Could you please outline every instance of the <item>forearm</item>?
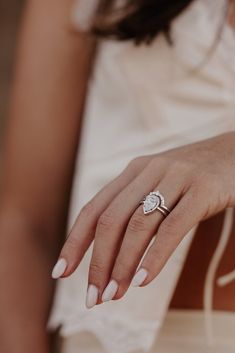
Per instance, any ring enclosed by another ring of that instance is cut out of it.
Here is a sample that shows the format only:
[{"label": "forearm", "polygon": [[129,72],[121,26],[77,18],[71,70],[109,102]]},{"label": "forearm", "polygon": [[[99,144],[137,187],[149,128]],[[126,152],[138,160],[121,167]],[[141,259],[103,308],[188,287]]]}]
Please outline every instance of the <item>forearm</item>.
[{"label": "forearm", "polygon": [[28,3],[23,22],[12,93],[9,118],[5,141],[3,171],[1,184],[0,223],[0,280],[2,284],[0,296],[0,344],[2,353],[48,353],[48,339],[46,333],[46,326],[54,289],[53,282],[50,278],[50,273],[65,233],[69,200],[82,113],[93,48],[93,43],[81,35],[73,33],[69,26],[68,19],[70,1],[39,1],[33,0]]}]

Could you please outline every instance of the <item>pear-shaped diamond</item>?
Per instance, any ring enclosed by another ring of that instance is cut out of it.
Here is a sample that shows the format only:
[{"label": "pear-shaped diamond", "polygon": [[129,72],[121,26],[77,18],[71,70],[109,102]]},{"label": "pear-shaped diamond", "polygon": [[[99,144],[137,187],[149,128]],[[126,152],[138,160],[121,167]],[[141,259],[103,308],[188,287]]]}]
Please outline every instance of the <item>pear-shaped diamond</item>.
[{"label": "pear-shaped diamond", "polygon": [[160,200],[159,196],[155,193],[149,193],[151,194],[147,195],[145,199],[143,204],[143,208],[144,214],[150,213],[151,212],[155,210],[160,204]]}]

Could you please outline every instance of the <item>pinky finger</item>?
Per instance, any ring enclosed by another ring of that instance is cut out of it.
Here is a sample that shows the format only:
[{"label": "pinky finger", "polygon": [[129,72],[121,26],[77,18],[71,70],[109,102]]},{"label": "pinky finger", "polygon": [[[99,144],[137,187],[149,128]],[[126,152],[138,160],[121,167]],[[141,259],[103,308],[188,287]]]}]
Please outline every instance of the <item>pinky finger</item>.
[{"label": "pinky finger", "polygon": [[197,207],[191,205],[195,205],[195,197],[194,192],[188,191],[176,206],[161,224],[157,232],[155,240],[148,250],[138,270],[133,279],[133,285],[138,286],[143,286],[149,284],[160,272],[176,248],[184,237],[203,217],[204,210],[201,206]]}]

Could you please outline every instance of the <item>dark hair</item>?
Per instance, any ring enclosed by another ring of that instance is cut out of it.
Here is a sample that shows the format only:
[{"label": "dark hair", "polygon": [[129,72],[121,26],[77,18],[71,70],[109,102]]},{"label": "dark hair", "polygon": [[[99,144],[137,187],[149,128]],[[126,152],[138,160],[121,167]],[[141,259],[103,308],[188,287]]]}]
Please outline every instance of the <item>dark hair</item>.
[{"label": "dark hair", "polygon": [[170,42],[170,30],[172,21],[195,0],[127,0],[122,7],[114,7],[115,0],[103,0],[100,4],[99,10],[96,18],[94,22],[93,31],[98,36],[114,38],[121,40],[133,40],[137,43],[144,42],[148,43],[160,33],[164,33]]}]

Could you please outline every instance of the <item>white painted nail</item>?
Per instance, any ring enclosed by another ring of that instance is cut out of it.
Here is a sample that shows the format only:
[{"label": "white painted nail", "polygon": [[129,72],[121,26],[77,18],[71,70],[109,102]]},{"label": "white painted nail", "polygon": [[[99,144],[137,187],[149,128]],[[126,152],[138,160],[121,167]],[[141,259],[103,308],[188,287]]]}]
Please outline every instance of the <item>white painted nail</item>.
[{"label": "white painted nail", "polygon": [[61,277],[64,273],[66,269],[67,265],[67,261],[64,259],[62,258],[58,260],[54,267],[52,271],[52,277],[53,279],[57,279]]},{"label": "white painted nail", "polygon": [[139,271],[138,270],[132,280],[131,285],[134,287],[140,286],[144,281],[148,275],[148,271],[146,269],[142,268]]},{"label": "white painted nail", "polygon": [[102,301],[105,302],[112,300],[115,295],[117,292],[118,288],[118,284],[115,280],[111,280],[106,287],[102,295]]},{"label": "white painted nail", "polygon": [[98,298],[98,289],[95,285],[91,284],[88,287],[86,301],[86,306],[87,308],[91,308],[97,304]]}]

